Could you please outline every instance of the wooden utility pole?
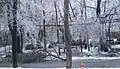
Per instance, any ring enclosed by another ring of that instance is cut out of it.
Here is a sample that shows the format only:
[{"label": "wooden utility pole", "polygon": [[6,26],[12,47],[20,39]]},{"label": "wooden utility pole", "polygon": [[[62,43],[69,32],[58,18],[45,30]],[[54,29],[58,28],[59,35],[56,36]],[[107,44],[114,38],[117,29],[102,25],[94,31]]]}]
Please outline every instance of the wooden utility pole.
[{"label": "wooden utility pole", "polygon": [[72,57],[71,44],[71,39],[69,25],[69,21],[68,16],[69,18],[69,0],[64,0],[64,24],[65,34],[65,38],[66,52],[66,68],[71,68],[72,66]]}]

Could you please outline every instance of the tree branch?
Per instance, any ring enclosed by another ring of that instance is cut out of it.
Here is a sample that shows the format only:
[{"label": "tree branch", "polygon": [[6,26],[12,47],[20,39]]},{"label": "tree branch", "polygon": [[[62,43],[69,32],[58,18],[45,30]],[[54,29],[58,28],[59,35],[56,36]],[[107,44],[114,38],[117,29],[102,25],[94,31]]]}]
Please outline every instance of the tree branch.
[{"label": "tree branch", "polygon": [[66,61],[66,59],[64,59],[58,56],[52,54],[47,51],[45,52],[49,55],[47,56],[52,56],[59,59],[63,61]]}]

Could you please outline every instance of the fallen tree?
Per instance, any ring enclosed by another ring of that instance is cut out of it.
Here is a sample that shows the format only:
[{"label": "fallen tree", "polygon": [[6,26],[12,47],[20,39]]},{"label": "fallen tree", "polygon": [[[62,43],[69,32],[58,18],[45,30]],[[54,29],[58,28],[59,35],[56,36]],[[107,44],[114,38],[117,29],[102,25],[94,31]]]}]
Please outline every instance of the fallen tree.
[{"label": "fallen tree", "polygon": [[46,51],[48,55],[46,56],[52,56],[59,59],[63,61],[66,61],[66,59],[60,57],[52,54]]}]

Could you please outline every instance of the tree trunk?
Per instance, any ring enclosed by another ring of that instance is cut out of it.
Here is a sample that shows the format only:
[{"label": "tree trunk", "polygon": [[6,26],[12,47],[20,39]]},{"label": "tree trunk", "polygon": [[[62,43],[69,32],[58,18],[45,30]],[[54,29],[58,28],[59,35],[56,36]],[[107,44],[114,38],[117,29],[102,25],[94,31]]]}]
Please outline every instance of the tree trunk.
[{"label": "tree trunk", "polygon": [[69,22],[68,18],[69,12],[69,0],[64,0],[64,25],[65,33],[65,37],[66,51],[66,68],[71,68],[72,66],[72,57],[71,44],[71,39],[69,26]]},{"label": "tree trunk", "polygon": [[20,49],[21,51],[19,52],[23,53],[22,49],[23,51],[23,34],[24,30],[23,27],[21,27],[20,32],[20,46],[21,44]]},{"label": "tree trunk", "polygon": [[21,51],[20,46],[21,48],[21,43],[20,45],[21,42],[20,37],[17,33],[17,52],[20,53]]},{"label": "tree trunk", "polygon": [[100,8],[101,0],[97,0],[97,5],[96,14],[98,18],[99,16],[101,11]]},{"label": "tree trunk", "polygon": [[56,2],[55,0],[54,5],[56,14],[56,18],[57,30],[57,41],[59,44],[59,30],[58,27],[59,29],[58,22],[58,16],[57,9]]},{"label": "tree trunk", "polygon": [[87,43],[88,51],[90,51],[89,39],[88,34],[87,35]]},{"label": "tree trunk", "polygon": [[110,32],[111,30],[111,19],[108,26],[108,40],[112,39],[111,38]]},{"label": "tree trunk", "polygon": [[13,62],[13,68],[14,68],[18,67],[17,62],[17,0],[13,0],[13,12],[12,10],[13,16],[13,25],[12,38],[12,52],[13,58],[12,56]]},{"label": "tree trunk", "polygon": [[[96,14],[99,21],[99,23],[101,23],[101,19],[100,15],[101,11],[100,4],[101,6],[101,0],[97,0],[97,5]],[[100,50],[102,50],[104,46],[103,43],[103,38],[102,34],[101,30],[102,32],[101,24],[99,24],[99,33],[100,35],[99,40],[100,46]]]},{"label": "tree trunk", "polygon": [[43,21],[43,25],[44,37],[44,49],[46,52],[46,34],[45,21],[45,10],[43,10],[43,14],[44,18]]},{"label": "tree trunk", "polygon": [[13,27],[11,24],[12,19],[11,21],[11,15],[9,14],[11,14],[10,10],[11,12],[10,8],[11,10],[10,6],[11,4],[9,0],[7,0],[8,4],[7,5],[7,12],[8,22],[8,26],[10,31],[12,35],[12,56],[13,64],[13,68],[14,68],[18,67],[17,62],[17,0],[13,0],[13,7],[11,8],[13,8],[12,12],[13,16]]}]

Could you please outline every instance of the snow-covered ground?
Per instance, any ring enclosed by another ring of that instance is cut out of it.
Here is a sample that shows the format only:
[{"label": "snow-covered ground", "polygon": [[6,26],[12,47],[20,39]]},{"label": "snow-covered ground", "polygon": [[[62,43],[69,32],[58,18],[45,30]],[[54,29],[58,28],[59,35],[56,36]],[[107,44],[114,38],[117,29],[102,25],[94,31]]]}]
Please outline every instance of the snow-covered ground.
[{"label": "snow-covered ground", "polygon": [[[85,69],[120,69],[120,68],[82,68]],[[67,69],[64,67],[62,68],[36,68],[39,69]],[[25,68],[19,67],[16,69],[22,69],[20,68],[25,69],[27,68]],[[74,69],[82,69],[80,68],[71,68]],[[15,69],[11,67],[11,68],[10,67],[9,69],[10,69]],[[28,68],[31,69],[37,69],[35,68]],[[0,68],[3,69],[8,69],[6,68]]]},{"label": "snow-covered ground", "polygon": [[114,45],[110,48],[120,48],[120,44],[118,45]]},{"label": "snow-covered ground", "polygon": [[120,59],[120,57],[72,57],[72,60],[86,60],[91,59],[100,60],[104,59],[107,60]]}]

